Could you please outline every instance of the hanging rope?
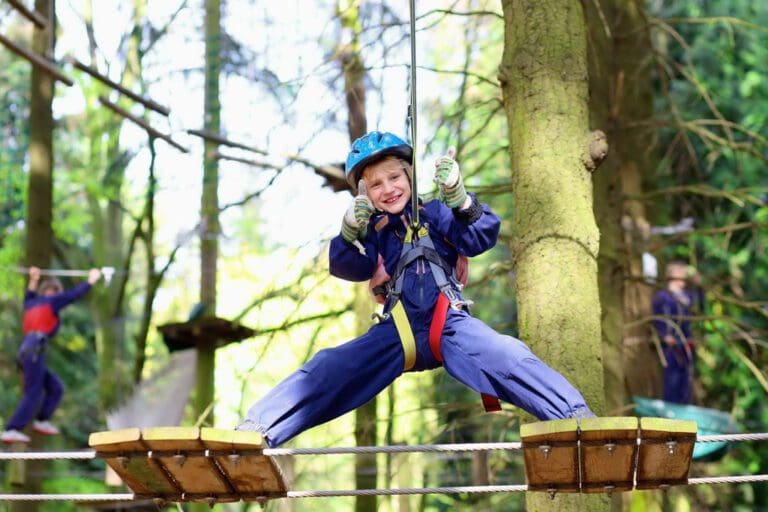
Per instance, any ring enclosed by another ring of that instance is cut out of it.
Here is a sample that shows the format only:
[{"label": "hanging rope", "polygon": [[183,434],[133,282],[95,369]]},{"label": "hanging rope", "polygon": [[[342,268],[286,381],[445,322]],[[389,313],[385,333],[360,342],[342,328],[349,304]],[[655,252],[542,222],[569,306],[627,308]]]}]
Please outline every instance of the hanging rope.
[{"label": "hanging rope", "polygon": [[416,39],[415,16],[415,0],[409,0],[410,24],[410,51],[411,55],[410,76],[410,102],[408,114],[410,120],[412,155],[411,203],[412,211],[412,229],[415,234],[418,230],[420,223],[418,205],[417,168],[418,155],[417,148],[418,143],[417,134],[417,103],[416,80]]}]

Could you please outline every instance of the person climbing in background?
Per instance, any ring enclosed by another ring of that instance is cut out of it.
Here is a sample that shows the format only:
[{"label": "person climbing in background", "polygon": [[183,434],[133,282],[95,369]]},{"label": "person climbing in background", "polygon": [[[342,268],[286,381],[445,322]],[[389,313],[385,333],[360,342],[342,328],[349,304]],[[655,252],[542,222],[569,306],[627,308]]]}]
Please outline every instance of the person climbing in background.
[{"label": "person climbing in background", "polygon": [[704,303],[703,291],[701,287],[701,275],[683,261],[672,261],[665,267],[666,287],[657,292],[652,301],[653,325],[662,345],[666,365],[663,372],[663,400],[683,404],[691,404],[695,362],[696,341],[692,334],[691,317],[695,311],[701,311]]},{"label": "person climbing in background", "polygon": [[[373,131],[354,141],[346,162],[347,180],[358,193],[343,218],[341,232],[331,242],[329,251],[331,275],[354,282],[370,281],[379,270],[373,285],[388,278],[383,319],[359,337],[341,345],[319,351],[313,358],[252,405],[236,430],[260,432],[270,447],[279,446],[307,429],[332,420],[368,402],[404,372],[428,370],[441,366],[453,377],[479,393],[497,397],[523,409],[542,420],[594,416],[580,393],[560,374],[536,357],[522,341],[496,332],[470,314],[454,269],[461,256],[473,257],[495,246],[500,228],[500,218],[466,189],[452,148],[436,162],[434,177],[442,197],[419,205],[418,224],[414,226],[411,202],[412,147],[392,133]],[[437,332],[435,345],[430,345],[430,326],[444,319],[443,328]]]},{"label": "person climbing in background", "polygon": [[66,306],[83,297],[101,277],[101,271],[95,268],[90,270],[86,281],[82,282],[66,291],[58,279],[50,277],[40,281],[41,271],[36,267],[29,267],[29,280],[24,300],[24,313],[22,324],[23,340],[17,352],[16,361],[22,376],[22,395],[14,413],[5,425],[5,430],[0,436],[0,440],[6,443],[20,442],[29,443],[30,439],[23,431],[31,421],[33,431],[46,435],[56,435],[60,431],[49,421],[60,401],[63,393],[63,385],[59,377],[46,366],[45,353],[48,343],[58,330],[60,325],[59,312]]}]

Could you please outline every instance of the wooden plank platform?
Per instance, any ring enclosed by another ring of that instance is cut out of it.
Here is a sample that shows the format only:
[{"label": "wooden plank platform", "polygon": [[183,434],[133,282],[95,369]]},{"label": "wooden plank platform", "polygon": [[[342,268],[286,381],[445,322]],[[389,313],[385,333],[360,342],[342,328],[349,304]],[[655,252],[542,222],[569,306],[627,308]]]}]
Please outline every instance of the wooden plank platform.
[{"label": "wooden plank platform", "polygon": [[661,418],[603,417],[546,421],[521,425],[521,437],[524,456],[528,489],[532,491],[565,492],[622,492],[636,489],[652,489],[687,483],[687,477],[696,436],[696,422]]},{"label": "wooden plank platform", "polygon": [[258,433],[193,427],[157,427],[140,430],[136,428],[92,433],[88,443],[122,479],[138,498],[149,498],[167,501],[202,501],[211,504],[216,502],[255,501],[285,496],[286,486],[279,468],[273,459],[262,454],[263,440]]}]

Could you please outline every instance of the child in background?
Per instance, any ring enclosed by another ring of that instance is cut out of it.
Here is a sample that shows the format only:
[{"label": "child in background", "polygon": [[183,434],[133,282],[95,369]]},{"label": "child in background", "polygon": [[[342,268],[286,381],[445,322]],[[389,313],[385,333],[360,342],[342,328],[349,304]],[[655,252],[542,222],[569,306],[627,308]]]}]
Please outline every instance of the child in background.
[{"label": "child in background", "polygon": [[24,313],[22,327],[24,337],[16,357],[17,364],[22,376],[23,389],[21,399],[14,413],[5,425],[5,430],[0,436],[0,440],[6,443],[22,442],[26,443],[31,440],[23,431],[31,421],[34,432],[46,435],[56,435],[60,432],[49,420],[60,402],[63,392],[63,385],[59,377],[47,367],[45,360],[45,351],[50,340],[58,331],[60,324],[59,313],[63,308],[84,296],[101,277],[101,271],[95,268],[90,270],[87,280],[66,291],[56,278],[47,278],[40,283],[40,269],[36,267],[29,267],[29,281],[24,300]]}]

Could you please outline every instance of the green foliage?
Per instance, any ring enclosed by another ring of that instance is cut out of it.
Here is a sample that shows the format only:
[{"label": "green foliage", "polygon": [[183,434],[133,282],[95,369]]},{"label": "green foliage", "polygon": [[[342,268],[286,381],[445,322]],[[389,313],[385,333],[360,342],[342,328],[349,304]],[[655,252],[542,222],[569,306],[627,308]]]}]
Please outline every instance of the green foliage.
[{"label": "green foliage", "polygon": [[[768,425],[765,406],[768,320],[768,271],[767,185],[765,177],[768,119],[768,106],[762,100],[768,92],[768,70],[764,65],[768,58],[768,5],[763,2],[740,1],[695,1],[654,4],[658,11],[652,13],[661,18],[653,35],[659,53],[657,110],[662,126],[660,144],[665,157],[655,179],[667,200],[651,204],[658,224],[672,224],[684,217],[694,217],[696,230],[683,239],[678,238],[660,249],[662,261],[680,257],[696,265],[703,276],[708,306],[697,326],[701,346],[699,350],[697,399],[701,405],[730,412],[746,431],[765,431]],[[753,510],[768,508],[768,484],[737,486],[730,491],[712,494],[691,492],[692,499],[700,508],[711,507],[721,510]],[[719,474],[766,473],[768,456],[764,444],[743,443],[734,448],[715,471]],[[677,19],[666,26],[665,18]]]}]

